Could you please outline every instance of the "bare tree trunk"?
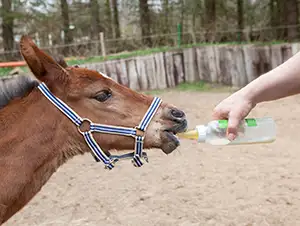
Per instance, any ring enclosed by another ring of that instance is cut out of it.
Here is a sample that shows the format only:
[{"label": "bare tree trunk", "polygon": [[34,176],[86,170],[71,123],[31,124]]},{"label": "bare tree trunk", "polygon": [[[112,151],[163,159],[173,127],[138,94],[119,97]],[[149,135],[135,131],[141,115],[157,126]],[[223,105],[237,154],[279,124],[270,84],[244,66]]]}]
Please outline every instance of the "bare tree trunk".
[{"label": "bare tree trunk", "polygon": [[238,28],[239,32],[238,30],[238,41],[243,41],[244,39],[244,32],[243,34],[244,27],[244,1],[242,0],[237,0],[237,14]]},{"label": "bare tree trunk", "polygon": [[[221,7],[224,13],[224,17],[225,21],[229,21],[231,13],[229,12],[230,10],[228,8],[228,0],[222,0],[220,3],[220,7]],[[225,41],[225,42],[229,40],[230,38],[230,33],[228,36],[228,33],[222,33],[218,35],[218,40],[222,42]],[[229,30],[230,25],[231,24],[225,23],[223,29],[226,30],[224,31]]]},{"label": "bare tree trunk", "polygon": [[[14,47],[14,34],[13,29],[14,23],[14,19],[12,15],[12,0],[2,0],[2,30],[3,46],[5,51],[12,51]],[[13,56],[9,56],[10,59]]]},{"label": "bare tree trunk", "polygon": [[282,40],[286,39],[287,35],[287,31],[285,27],[283,26],[286,26],[286,13],[287,6],[286,8],[285,0],[284,2],[281,0],[276,0],[277,7],[278,21],[278,26],[282,27],[280,28],[278,28],[277,31],[278,37],[276,37],[280,40]]},{"label": "bare tree trunk", "polygon": [[185,7],[184,0],[180,0],[181,12],[180,18],[180,22],[182,26],[182,30],[183,29],[183,25],[185,13]]},{"label": "bare tree trunk", "polygon": [[110,2],[110,0],[106,0],[105,5],[105,25],[106,23],[105,29],[106,37],[109,38],[113,38],[114,34],[113,36],[113,31],[112,16]]},{"label": "bare tree trunk", "polygon": [[112,0],[112,4],[113,16],[113,26],[114,34],[114,38],[120,38],[121,34],[120,29],[119,18],[118,5],[118,1],[116,0]]},{"label": "bare tree trunk", "polygon": [[140,19],[141,33],[142,33],[143,43],[148,46],[150,47],[152,46],[152,42],[151,37],[149,37],[151,33],[151,24],[149,8],[148,1],[146,0],[139,0]]},{"label": "bare tree trunk", "polygon": [[169,32],[169,23],[168,19],[169,15],[169,0],[164,0],[163,3],[164,20],[163,31],[164,34],[168,34]]},{"label": "bare tree trunk", "polygon": [[287,15],[286,22],[289,27],[287,29],[287,37],[288,41],[295,41],[298,37],[298,27],[294,26],[298,24],[298,4],[297,0],[286,0],[285,3],[285,4],[287,8],[286,10],[287,12],[286,17]]},{"label": "bare tree trunk", "polygon": [[205,26],[207,35],[206,36],[207,41],[213,42],[215,40],[216,24],[216,0],[205,0]]},{"label": "bare tree trunk", "polygon": [[298,37],[298,29],[295,25],[299,24],[298,23],[298,5],[297,0],[289,0],[281,1],[283,0],[278,0],[276,1],[278,8],[277,6],[279,18],[279,23],[278,25],[285,27],[278,30],[280,31],[277,38],[282,39],[289,41],[293,41],[297,39]]},{"label": "bare tree trunk", "polygon": [[98,0],[90,0],[91,18],[91,38],[94,39],[98,40],[99,38],[99,34],[101,30],[100,24],[99,11],[99,5]]},{"label": "bare tree trunk", "polygon": [[272,32],[273,32],[272,39],[276,39],[278,36],[278,30],[276,28],[279,24],[278,18],[278,14],[277,3],[275,6],[276,0],[270,0],[269,4],[270,16],[270,25],[273,29],[274,28]]},{"label": "bare tree trunk", "polygon": [[[69,9],[68,5],[67,0],[62,0],[60,1],[61,5],[61,10],[63,23],[64,39],[64,44],[68,44],[72,43],[73,39],[73,37],[71,31],[69,27],[70,26],[69,17]],[[68,55],[70,51],[69,46],[66,46],[63,51],[63,55]]]},{"label": "bare tree trunk", "polygon": [[196,32],[196,23],[197,15],[199,15],[201,11],[200,2],[196,0],[193,1],[191,12],[192,14],[192,26],[191,30],[193,42],[195,44],[197,43],[197,39],[195,34]]}]

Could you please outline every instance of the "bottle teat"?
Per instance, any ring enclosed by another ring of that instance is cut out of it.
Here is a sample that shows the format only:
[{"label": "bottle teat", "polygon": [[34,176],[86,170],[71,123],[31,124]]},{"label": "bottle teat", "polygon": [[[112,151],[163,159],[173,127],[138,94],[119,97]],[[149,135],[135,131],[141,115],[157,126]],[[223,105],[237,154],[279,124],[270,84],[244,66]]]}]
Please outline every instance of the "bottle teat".
[{"label": "bottle teat", "polygon": [[195,128],[194,130],[189,130],[183,133],[180,133],[176,135],[180,138],[188,139],[197,140],[198,140],[198,132]]},{"label": "bottle teat", "polygon": [[198,125],[195,129],[182,133],[176,135],[180,138],[193,140],[197,140],[199,142],[205,142],[206,138],[206,135],[207,127],[203,125]]}]

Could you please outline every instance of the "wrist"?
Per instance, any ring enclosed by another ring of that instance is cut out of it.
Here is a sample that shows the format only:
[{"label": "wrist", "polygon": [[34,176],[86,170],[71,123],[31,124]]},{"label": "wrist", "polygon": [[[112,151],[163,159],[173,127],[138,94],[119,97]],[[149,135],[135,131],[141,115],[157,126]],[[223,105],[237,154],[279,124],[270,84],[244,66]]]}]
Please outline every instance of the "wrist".
[{"label": "wrist", "polygon": [[254,106],[261,102],[265,101],[265,96],[266,90],[270,89],[271,85],[272,85],[269,78],[274,76],[271,71],[264,74],[255,79],[241,89],[241,94],[245,99],[247,101],[253,105]]},{"label": "wrist", "polygon": [[247,102],[253,107],[257,105],[259,103],[258,98],[257,90],[253,87],[250,86],[253,84],[248,84],[248,85],[244,87],[238,92],[241,92],[237,95],[241,95],[243,99]]}]

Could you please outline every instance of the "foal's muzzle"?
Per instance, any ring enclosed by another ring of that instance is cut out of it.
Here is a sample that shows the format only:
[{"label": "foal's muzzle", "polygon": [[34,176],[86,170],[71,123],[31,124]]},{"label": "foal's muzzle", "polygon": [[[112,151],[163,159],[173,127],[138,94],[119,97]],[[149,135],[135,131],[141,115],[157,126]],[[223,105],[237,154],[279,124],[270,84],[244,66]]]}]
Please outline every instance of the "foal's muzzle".
[{"label": "foal's muzzle", "polygon": [[165,129],[163,135],[163,141],[164,141],[161,149],[162,149],[164,153],[168,154],[174,151],[180,144],[180,142],[176,134],[179,133],[186,131],[188,125],[187,123],[186,116],[184,112],[178,109],[174,108],[173,108],[169,110],[167,114],[167,118],[171,121],[171,126]]}]

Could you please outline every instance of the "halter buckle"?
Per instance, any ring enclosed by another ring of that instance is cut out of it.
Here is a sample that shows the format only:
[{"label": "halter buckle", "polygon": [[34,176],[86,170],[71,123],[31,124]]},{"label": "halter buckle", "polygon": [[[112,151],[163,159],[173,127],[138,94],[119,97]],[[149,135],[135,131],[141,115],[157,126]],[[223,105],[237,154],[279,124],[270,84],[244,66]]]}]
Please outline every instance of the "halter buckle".
[{"label": "halter buckle", "polygon": [[136,132],[136,136],[144,137],[145,135],[145,131],[142,130],[136,126],[135,128]]},{"label": "halter buckle", "polygon": [[[85,132],[89,132],[91,127],[92,121],[87,118],[82,118],[81,124],[78,126],[77,127],[77,128],[80,134],[81,132],[82,136]],[[82,127],[86,126],[83,124],[87,124],[88,122],[88,129],[84,130],[86,129],[82,128]]]}]

